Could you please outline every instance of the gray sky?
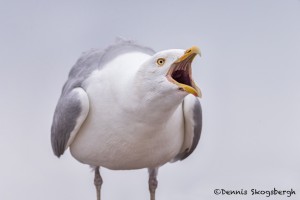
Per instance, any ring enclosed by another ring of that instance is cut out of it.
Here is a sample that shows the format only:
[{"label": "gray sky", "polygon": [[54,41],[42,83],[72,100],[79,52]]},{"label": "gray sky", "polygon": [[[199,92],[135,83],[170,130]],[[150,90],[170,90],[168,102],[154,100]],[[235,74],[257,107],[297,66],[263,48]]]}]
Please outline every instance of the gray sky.
[{"label": "gray sky", "polygon": [[[260,190],[289,190],[293,187],[297,195],[287,199],[300,199],[300,27],[300,0],[235,0],[191,1],[101,1],[33,1],[0,0],[0,79],[2,83],[0,106],[0,156],[1,160],[0,181],[0,199],[8,200],[25,199],[95,199],[92,173],[88,166],[79,163],[67,152],[61,159],[57,159],[52,153],[50,142],[50,129],[53,113],[63,84],[71,67],[83,51],[93,48],[103,48],[114,42],[116,35],[135,40],[158,51],[173,48],[188,48],[194,45],[200,46],[203,56],[194,63],[194,77],[203,92],[202,104],[204,117],[204,128],[198,148],[187,160],[163,166],[159,172],[159,186],[157,192],[157,199],[189,200],[208,199],[269,199],[264,196],[252,196],[249,192],[253,188]],[[148,199],[147,170],[127,171],[112,171],[103,169],[103,199]],[[248,196],[215,196],[214,188],[233,190],[248,189]],[[284,199],[288,197],[277,196],[271,199]]]}]

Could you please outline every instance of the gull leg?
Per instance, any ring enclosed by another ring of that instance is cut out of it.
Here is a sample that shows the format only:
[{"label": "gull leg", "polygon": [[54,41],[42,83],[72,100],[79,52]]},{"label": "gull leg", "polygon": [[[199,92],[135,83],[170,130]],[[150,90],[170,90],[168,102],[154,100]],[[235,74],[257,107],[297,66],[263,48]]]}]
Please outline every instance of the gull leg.
[{"label": "gull leg", "polygon": [[159,168],[150,168],[148,169],[149,175],[149,180],[148,184],[149,183],[150,199],[151,200],[155,200],[155,191],[157,187],[158,183],[157,179],[158,169]]},{"label": "gull leg", "polygon": [[96,188],[97,198],[97,200],[101,200],[101,187],[103,182],[102,178],[100,174],[99,167],[96,167],[95,170],[94,184]]}]

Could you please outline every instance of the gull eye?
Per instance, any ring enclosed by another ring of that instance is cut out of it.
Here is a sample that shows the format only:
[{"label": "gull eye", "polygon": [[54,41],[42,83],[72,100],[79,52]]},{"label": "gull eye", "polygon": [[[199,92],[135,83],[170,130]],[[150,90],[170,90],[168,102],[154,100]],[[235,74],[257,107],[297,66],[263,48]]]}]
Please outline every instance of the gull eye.
[{"label": "gull eye", "polygon": [[161,58],[157,59],[157,63],[160,67],[161,66],[165,63],[165,59],[164,58]]}]

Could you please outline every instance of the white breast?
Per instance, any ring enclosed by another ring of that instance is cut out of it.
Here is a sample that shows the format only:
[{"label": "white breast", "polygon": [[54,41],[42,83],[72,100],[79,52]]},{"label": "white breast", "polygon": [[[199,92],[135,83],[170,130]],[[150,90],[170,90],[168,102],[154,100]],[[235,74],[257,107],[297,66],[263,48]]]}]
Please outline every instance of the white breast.
[{"label": "white breast", "polygon": [[[132,81],[139,65],[149,56],[141,53],[131,53],[130,55],[120,56],[108,63],[109,67],[105,67],[100,70],[94,71],[90,77],[86,80],[84,85],[90,101],[90,110],[87,118],[70,147],[72,155],[81,162],[95,166],[101,166],[112,169],[134,169],[159,166],[168,162],[179,152],[183,142],[184,132],[181,104],[172,115],[171,118],[164,119],[162,112],[158,118],[162,117],[159,123],[152,124],[147,119],[147,112],[151,112],[151,110],[140,110],[140,102],[131,93],[134,86]],[[125,65],[126,61],[130,56],[134,57],[135,62],[130,66]]]}]

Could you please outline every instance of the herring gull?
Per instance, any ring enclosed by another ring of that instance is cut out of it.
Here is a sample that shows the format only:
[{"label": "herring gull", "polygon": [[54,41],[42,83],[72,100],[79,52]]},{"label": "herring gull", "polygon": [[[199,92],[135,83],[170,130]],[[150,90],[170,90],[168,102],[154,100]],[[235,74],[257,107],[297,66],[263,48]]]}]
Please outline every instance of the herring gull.
[{"label": "herring gull", "polygon": [[149,185],[150,199],[155,200],[155,191],[157,187],[157,178],[158,168],[167,163],[185,159],[194,151],[199,141],[202,127],[202,112],[199,100],[201,92],[192,78],[191,64],[195,56],[200,53],[199,48],[194,46],[186,50],[178,49],[165,50],[156,53],[150,48],[139,45],[129,41],[120,41],[102,51],[94,49],[83,54],[72,68],[63,89],[55,110],[51,131],[51,142],[54,154],[59,157],[69,148],[72,156],[80,162],[92,166],[95,170],[94,182],[97,194],[97,200],[101,198],[100,192],[103,181],[100,174],[100,167],[116,170],[127,170],[148,168],[149,176]]}]

